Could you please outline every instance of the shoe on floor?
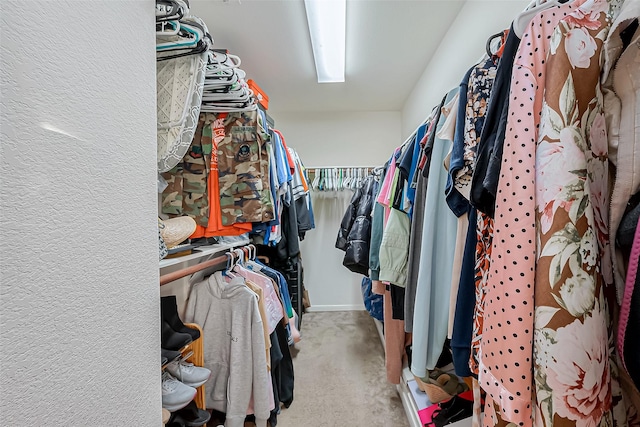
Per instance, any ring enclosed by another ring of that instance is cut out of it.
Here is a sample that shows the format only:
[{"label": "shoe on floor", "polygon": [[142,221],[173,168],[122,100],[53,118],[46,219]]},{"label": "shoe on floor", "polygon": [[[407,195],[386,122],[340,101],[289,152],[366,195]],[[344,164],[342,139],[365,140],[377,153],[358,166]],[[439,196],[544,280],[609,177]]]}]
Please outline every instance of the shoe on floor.
[{"label": "shoe on floor", "polygon": [[173,376],[186,385],[196,388],[204,384],[209,378],[211,374],[210,370],[206,368],[196,366],[191,363],[179,359],[167,364],[165,369]]},{"label": "shoe on floor", "polygon": [[170,411],[166,410],[168,409],[163,408],[162,411],[162,421],[163,425],[165,425],[169,422],[171,415]]},{"label": "shoe on floor", "polygon": [[162,376],[162,407],[172,412],[173,412],[183,408],[189,404],[193,399],[197,392],[195,388],[186,385],[182,383],[165,371]]},{"label": "shoe on floor", "polygon": [[174,413],[172,417],[172,421],[180,422],[183,425],[187,427],[198,427],[203,426],[210,420],[211,416],[209,412],[205,410],[199,409],[196,404],[192,401],[184,408]]}]

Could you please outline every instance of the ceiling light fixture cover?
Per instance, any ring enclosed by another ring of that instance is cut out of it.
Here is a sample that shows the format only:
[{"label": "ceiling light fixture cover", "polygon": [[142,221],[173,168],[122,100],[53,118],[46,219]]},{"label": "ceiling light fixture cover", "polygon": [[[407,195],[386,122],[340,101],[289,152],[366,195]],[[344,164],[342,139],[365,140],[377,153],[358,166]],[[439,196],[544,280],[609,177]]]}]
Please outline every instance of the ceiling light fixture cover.
[{"label": "ceiling light fixture cover", "polygon": [[346,0],[304,0],[308,24],[315,61],[318,83],[345,82],[345,76],[346,17]]}]

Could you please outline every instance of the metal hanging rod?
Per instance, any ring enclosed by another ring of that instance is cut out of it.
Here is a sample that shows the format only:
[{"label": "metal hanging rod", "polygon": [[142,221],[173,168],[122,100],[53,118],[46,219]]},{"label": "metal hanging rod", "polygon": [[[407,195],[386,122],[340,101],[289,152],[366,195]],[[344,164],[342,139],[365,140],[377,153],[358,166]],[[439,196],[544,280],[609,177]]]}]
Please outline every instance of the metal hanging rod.
[{"label": "metal hanging rod", "polygon": [[256,247],[251,244],[227,250],[224,255],[218,256],[191,266],[180,269],[170,273],[164,274],[160,276],[160,286],[164,285],[187,276],[189,276],[207,268],[219,266],[221,267],[226,266],[229,262],[234,260],[237,255],[236,250],[241,250],[247,257],[255,256],[257,253]]},{"label": "metal hanging rod", "polygon": [[307,170],[316,169],[373,169],[379,166],[380,165],[375,165],[377,166],[307,166],[303,167]]}]

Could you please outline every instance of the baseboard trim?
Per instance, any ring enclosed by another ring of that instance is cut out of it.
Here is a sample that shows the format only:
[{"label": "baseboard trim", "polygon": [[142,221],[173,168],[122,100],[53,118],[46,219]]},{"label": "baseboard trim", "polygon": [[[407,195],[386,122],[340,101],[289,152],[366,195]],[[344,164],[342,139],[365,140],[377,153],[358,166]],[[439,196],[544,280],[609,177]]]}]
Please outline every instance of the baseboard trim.
[{"label": "baseboard trim", "polygon": [[314,305],[306,309],[307,312],[320,312],[341,311],[363,311],[365,310],[364,306],[356,304],[349,305]]}]

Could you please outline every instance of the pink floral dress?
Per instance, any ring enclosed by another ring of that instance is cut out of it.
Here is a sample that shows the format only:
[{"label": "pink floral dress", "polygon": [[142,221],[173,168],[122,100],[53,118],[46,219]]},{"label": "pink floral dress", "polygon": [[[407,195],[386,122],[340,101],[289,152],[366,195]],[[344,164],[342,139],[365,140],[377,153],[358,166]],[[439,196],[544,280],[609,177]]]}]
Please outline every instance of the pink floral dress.
[{"label": "pink floral dress", "polygon": [[[614,425],[626,425],[626,416],[617,381],[609,305],[615,299],[608,232],[609,175],[608,170],[608,145],[603,107],[603,97],[599,81],[602,61],[601,54],[615,7],[606,0],[579,0],[573,3],[577,8],[560,22],[552,36],[548,58],[544,97],[536,154],[535,197],[537,264],[535,284],[534,373],[536,391],[535,424],[541,426],[561,426],[594,427],[604,425]],[[613,409],[617,402],[620,410],[614,414]]]}]

